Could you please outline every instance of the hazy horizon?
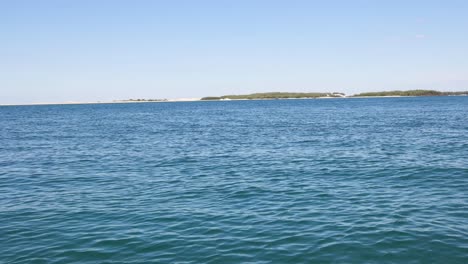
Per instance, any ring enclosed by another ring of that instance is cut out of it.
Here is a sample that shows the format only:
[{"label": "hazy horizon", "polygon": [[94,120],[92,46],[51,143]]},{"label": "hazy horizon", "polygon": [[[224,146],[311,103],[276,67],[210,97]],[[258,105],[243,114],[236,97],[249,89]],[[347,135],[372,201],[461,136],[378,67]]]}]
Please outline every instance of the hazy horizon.
[{"label": "hazy horizon", "polygon": [[349,1],[180,1],[84,1],[74,2],[46,1],[12,1],[0,3],[0,31],[2,35],[0,46],[0,104],[107,101],[135,98],[190,98],[262,92],[343,92],[347,94],[389,90],[429,89],[444,91],[468,91],[468,33],[468,1],[393,1],[389,2]]}]

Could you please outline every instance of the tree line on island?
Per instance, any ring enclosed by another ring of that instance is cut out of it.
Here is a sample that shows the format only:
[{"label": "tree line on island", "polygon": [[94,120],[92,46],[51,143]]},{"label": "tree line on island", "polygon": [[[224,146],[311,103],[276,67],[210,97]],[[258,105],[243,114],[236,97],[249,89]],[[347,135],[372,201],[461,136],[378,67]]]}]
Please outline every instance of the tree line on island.
[{"label": "tree line on island", "polygon": [[357,97],[356,96],[362,97],[381,96],[451,96],[464,95],[468,95],[468,91],[452,92],[444,92],[433,90],[410,90],[404,91],[397,90],[393,91],[373,92],[360,93],[353,96]]},{"label": "tree line on island", "polygon": [[278,92],[271,92],[269,93],[257,93],[242,95],[228,95],[217,97],[204,97],[200,100],[238,100],[259,99],[287,99],[308,98],[331,97],[343,97],[346,95],[343,93],[300,93]]},{"label": "tree line on island", "polygon": [[[370,92],[361,93],[348,96],[340,92],[309,92],[305,93],[299,92],[274,92],[258,93],[239,95],[210,96],[199,99],[205,101],[230,100],[255,100],[288,99],[302,99],[325,98],[341,98],[364,97],[381,97],[402,96],[400,97],[409,96],[468,96],[468,91],[449,92],[445,92],[433,90],[394,90],[392,91]],[[154,102],[183,101],[176,99],[172,100],[164,99],[126,99],[119,102]]]},{"label": "tree line on island", "polygon": [[468,95],[468,91],[456,92],[442,92],[434,90],[409,90],[405,91],[397,90],[392,91],[370,92],[356,94],[351,96],[347,96],[343,93],[338,92],[328,93],[295,93],[279,92],[261,93],[257,93],[242,95],[228,95],[216,97],[214,96],[204,97],[200,100],[241,100],[264,99],[284,99],[317,98],[329,98],[352,97],[371,97],[394,96],[451,96]]}]

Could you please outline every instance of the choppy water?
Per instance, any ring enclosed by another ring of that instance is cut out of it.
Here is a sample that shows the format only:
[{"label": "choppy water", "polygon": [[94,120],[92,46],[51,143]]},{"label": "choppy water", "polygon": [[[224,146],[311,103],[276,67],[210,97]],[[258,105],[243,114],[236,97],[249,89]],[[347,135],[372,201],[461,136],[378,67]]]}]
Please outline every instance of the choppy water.
[{"label": "choppy water", "polygon": [[417,98],[298,100],[164,103],[0,107],[0,263],[311,263],[468,263],[468,97],[425,97]]}]

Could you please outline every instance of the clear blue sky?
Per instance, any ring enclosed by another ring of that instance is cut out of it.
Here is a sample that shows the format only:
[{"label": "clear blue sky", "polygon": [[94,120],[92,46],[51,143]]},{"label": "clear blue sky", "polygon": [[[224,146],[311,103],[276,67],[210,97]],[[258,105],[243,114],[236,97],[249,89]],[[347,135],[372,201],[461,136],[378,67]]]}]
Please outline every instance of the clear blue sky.
[{"label": "clear blue sky", "polygon": [[281,1],[267,0],[212,0],[120,1],[116,0],[42,1],[0,0],[0,103],[21,103],[107,100],[133,98],[172,98],[273,91],[342,91],[349,94],[364,91],[411,89],[468,90],[468,0],[391,0],[385,1],[341,0],[285,0]]}]

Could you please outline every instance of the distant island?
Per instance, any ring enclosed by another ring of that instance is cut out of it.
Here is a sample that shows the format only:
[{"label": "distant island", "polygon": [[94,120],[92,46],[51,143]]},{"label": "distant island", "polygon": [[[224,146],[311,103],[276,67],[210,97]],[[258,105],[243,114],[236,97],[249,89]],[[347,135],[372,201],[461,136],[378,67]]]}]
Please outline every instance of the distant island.
[{"label": "distant island", "polygon": [[442,92],[434,90],[411,90],[403,91],[399,90],[395,90],[393,91],[371,92],[362,93],[351,96],[354,97],[375,97],[396,96],[451,96],[468,95],[468,91],[452,92]]},{"label": "distant island", "polygon": [[204,97],[200,99],[204,101],[215,100],[249,100],[272,99],[297,99],[320,98],[339,98],[362,97],[384,97],[417,96],[455,96],[468,95],[468,91],[452,92],[444,92],[433,90],[408,90],[404,91],[400,90],[396,90],[392,91],[370,92],[363,93],[347,96],[343,93],[339,92],[327,93],[300,93],[280,92],[258,93],[249,94],[243,95],[236,95],[214,96]]},{"label": "distant island", "polygon": [[449,92],[445,92],[433,90],[419,90],[398,90],[374,92],[368,92],[351,95],[347,95],[341,92],[298,92],[276,92],[256,93],[240,95],[211,96],[200,98],[190,98],[168,99],[135,99],[115,100],[114,103],[127,103],[150,102],[178,102],[201,101],[239,100],[261,100],[284,99],[305,99],[328,98],[348,98],[371,97],[404,97],[427,96],[468,96],[468,91]]},{"label": "distant island", "polygon": [[367,92],[351,95],[347,95],[340,92],[327,92],[323,93],[319,92],[311,92],[307,93],[297,92],[278,92],[256,93],[241,95],[212,96],[200,98],[188,98],[166,99],[146,99],[142,98],[134,99],[128,99],[108,101],[68,102],[47,102],[27,104],[0,104],[0,106],[15,105],[50,105],[73,104],[95,104],[118,103],[152,103],[175,102],[211,101],[238,100],[263,100],[286,99],[308,99],[331,98],[368,98],[391,97],[407,97],[430,96],[468,96],[468,91],[448,91],[424,90],[419,89],[417,90],[398,90],[374,92]]},{"label": "distant island", "polygon": [[305,98],[303,99],[312,98],[337,97],[345,97],[345,94],[336,92],[330,93],[300,93],[278,92],[271,92],[267,93],[257,93],[242,95],[228,95],[217,97],[212,96],[206,97],[201,98],[201,100],[242,100],[263,99],[296,99]]}]

